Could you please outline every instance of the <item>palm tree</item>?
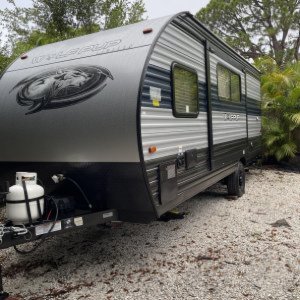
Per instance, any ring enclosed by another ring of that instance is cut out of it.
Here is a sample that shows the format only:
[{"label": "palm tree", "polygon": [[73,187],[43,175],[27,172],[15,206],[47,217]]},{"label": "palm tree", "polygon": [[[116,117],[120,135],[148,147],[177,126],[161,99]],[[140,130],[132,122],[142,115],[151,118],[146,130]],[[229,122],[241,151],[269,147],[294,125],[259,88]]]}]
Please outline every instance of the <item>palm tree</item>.
[{"label": "palm tree", "polygon": [[263,110],[263,139],[266,156],[274,156],[278,161],[294,157],[297,152],[297,147],[296,132],[300,127],[300,64],[298,62],[287,67],[284,70],[280,70],[275,64],[268,73],[262,76]]}]

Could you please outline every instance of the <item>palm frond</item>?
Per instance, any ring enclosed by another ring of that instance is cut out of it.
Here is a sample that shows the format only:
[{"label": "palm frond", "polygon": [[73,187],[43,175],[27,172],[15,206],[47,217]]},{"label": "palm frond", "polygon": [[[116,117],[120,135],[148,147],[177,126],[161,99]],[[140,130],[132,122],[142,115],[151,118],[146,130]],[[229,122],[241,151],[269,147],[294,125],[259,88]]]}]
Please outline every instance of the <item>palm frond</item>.
[{"label": "palm frond", "polygon": [[279,147],[275,153],[274,153],[277,160],[280,161],[285,158],[291,158],[295,157],[295,156],[297,149],[297,145],[291,142],[289,143],[287,143],[280,146],[282,147]]},{"label": "palm frond", "polygon": [[295,154],[297,147],[296,137],[293,133],[295,129],[300,127],[300,62],[290,64],[283,70],[274,67],[269,73],[263,75],[262,82],[262,110],[264,115],[262,119],[262,126],[263,142],[266,154],[274,156],[278,161],[293,157]]}]

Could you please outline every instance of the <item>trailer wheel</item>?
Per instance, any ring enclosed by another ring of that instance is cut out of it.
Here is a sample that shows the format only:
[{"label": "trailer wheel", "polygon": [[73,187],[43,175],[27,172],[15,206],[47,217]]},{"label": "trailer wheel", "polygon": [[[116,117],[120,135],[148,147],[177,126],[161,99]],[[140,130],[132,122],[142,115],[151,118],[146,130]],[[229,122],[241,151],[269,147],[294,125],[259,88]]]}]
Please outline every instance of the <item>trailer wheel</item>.
[{"label": "trailer wheel", "polygon": [[241,197],[245,192],[245,171],[244,166],[242,162],[239,162],[237,167],[236,171],[227,177],[227,183],[228,195],[233,196]]}]

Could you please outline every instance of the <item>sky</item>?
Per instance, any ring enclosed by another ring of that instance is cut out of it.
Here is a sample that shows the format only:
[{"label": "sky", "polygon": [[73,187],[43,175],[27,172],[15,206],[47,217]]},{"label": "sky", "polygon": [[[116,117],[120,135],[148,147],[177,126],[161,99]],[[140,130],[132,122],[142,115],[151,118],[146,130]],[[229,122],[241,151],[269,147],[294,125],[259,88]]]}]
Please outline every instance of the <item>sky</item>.
[{"label": "sky", "polygon": [[[146,16],[150,19],[173,14],[183,11],[189,11],[194,14],[201,8],[208,4],[209,0],[144,0],[145,5],[147,11]],[[15,0],[17,5],[30,6],[32,0]],[[0,10],[9,6],[6,0],[0,0]]]},{"label": "sky", "polygon": [[149,19],[155,18],[168,15],[177,13],[183,11],[189,11],[194,14],[200,10],[200,9],[208,4],[209,0],[144,0],[147,12],[146,15],[147,15]]}]

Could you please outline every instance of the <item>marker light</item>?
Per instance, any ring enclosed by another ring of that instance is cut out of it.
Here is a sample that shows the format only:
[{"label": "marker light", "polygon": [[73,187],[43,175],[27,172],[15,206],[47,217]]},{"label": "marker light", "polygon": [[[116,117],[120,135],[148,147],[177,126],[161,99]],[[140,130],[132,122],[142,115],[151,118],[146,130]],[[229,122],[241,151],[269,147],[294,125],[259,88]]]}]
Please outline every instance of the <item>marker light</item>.
[{"label": "marker light", "polygon": [[157,151],[157,147],[156,146],[152,146],[148,148],[148,152],[151,154],[155,153]]},{"label": "marker light", "polygon": [[152,32],[154,30],[151,28],[145,28],[143,31],[144,34],[148,34]]}]

